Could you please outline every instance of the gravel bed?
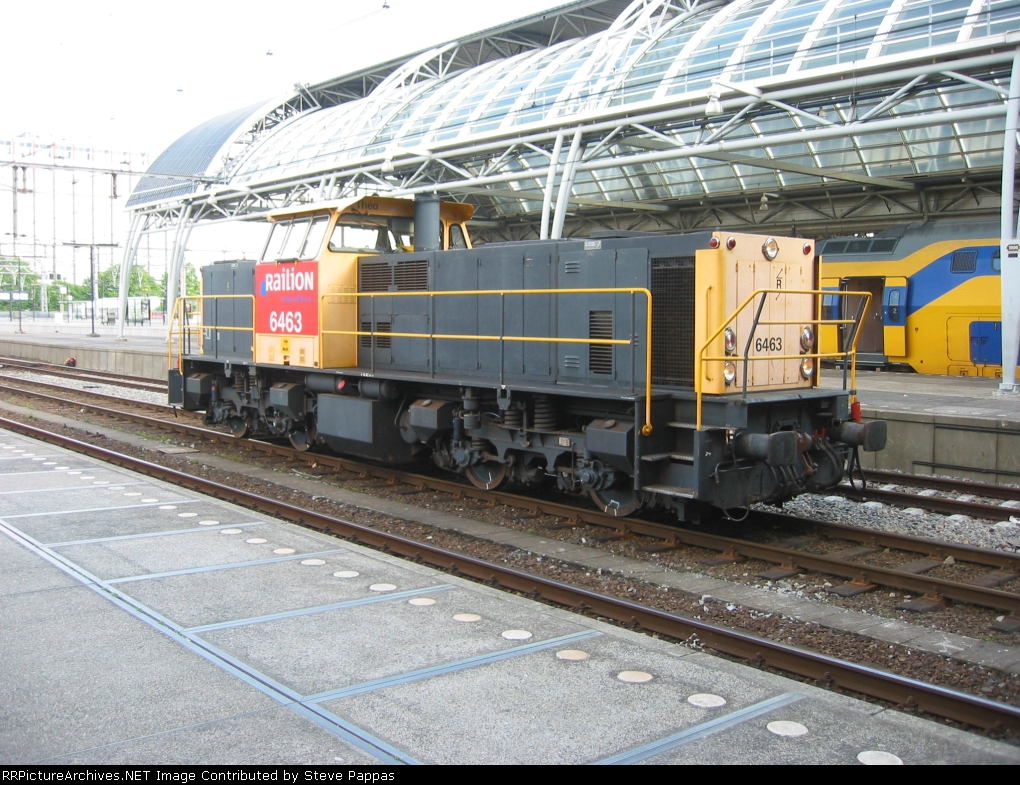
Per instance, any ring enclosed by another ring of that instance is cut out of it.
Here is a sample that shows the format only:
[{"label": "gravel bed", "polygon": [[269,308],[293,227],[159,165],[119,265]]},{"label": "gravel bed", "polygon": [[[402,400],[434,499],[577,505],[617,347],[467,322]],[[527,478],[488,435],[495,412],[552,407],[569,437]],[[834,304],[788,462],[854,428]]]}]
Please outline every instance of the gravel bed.
[{"label": "gravel bed", "polygon": [[1020,551],[1020,523],[1012,521],[993,523],[958,515],[948,516],[916,509],[905,510],[878,502],[855,502],[840,496],[825,496],[805,494],[783,505],[783,511],[798,516],[900,534],[907,534],[923,538],[1010,552]]}]

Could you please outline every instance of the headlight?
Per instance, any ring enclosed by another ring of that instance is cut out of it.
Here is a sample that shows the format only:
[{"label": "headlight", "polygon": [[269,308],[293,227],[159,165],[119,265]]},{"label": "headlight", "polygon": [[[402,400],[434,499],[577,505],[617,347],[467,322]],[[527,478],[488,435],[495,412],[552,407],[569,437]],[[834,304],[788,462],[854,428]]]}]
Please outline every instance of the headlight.
[{"label": "headlight", "polygon": [[806,380],[810,379],[813,375],[815,368],[815,363],[814,359],[809,358],[802,360],[800,367],[800,372],[803,378]]},{"label": "headlight", "polygon": [[736,336],[734,330],[728,327],[724,331],[724,346],[726,354],[734,354],[736,351]]},{"label": "headlight", "polygon": [[728,385],[732,384],[736,378],[736,365],[732,362],[726,362],[724,365],[723,374],[725,382]]},{"label": "headlight", "polygon": [[814,334],[813,329],[809,324],[803,327],[800,336],[800,344],[803,350],[806,352],[810,351],[813,347],[814,343]]},{"label": "headlight", "polygon": [[770,237],[762,244],[762,253],[767,260],[772,261],[776,258],[779,252],[779,246],[775,238]]}]

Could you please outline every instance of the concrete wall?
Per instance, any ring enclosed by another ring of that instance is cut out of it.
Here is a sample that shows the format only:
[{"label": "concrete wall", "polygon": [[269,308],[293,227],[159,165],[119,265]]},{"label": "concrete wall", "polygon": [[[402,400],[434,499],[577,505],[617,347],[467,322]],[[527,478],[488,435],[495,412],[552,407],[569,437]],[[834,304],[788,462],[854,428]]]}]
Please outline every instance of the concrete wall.
[{"label": "concrete wall", "polygon": [[58,364],[62,364],[70,357],[75,358],[77,368],[117,373],[162,381],[167,379],[168,358],[166,352],[157,352],[153,350],[123,346],[114,347],[88,344],[69,336],[64,343],[33,343],[22,340],[5,340],[0,336],[0,356]]},{"label": "concrete wall", "polygon": [[887,448],[879,453],[860,453],[864,469],[872,468],[892,470],[915,474],[936,474],[977,480],[992,483],[1020,483],[1020,420],[991,419],[924,413],[865,410],[861,411],[863,419],[883,419],[888,422],[889,434]]}]

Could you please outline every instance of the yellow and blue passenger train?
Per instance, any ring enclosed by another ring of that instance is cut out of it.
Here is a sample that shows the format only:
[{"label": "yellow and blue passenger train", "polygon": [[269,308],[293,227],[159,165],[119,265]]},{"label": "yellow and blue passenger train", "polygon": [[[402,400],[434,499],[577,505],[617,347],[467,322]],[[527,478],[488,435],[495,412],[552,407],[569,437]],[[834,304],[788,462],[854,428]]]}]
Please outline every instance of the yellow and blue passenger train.
[{"label": "yellow and blue passenger train", "polygon": [[[860,366],[908,369],[921,373],[966,376],[1002,377],[999,226],[994,222],[940,221],[899,225],[870,237],[834,237],[819,244],[822,288],[828,292],[870,292],[871,302],[860,330],[857,359]],[[823,295],[823,318],[838,318],[846,302],[845,296]],[[842,339],[837,327],[828,326],[821,329],[822,351],[834,351]]]}]

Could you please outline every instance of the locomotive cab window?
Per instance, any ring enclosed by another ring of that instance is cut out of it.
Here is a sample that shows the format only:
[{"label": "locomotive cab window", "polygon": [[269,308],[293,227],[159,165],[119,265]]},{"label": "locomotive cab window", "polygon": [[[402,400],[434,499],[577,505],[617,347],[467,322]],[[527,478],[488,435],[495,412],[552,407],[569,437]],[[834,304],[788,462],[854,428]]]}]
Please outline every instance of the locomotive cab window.
[{"label": "locomotive cab window", "polygon": [[328,221],[328,216],[317,216],[313,218],[303,218],[294,220],[280,221],[274,223],[262,258],[262,262],[294,261],[314,259],[318,254]]},{"label": "locomotive cab window", "polygon": [[449,231],[449,247],[452,249],[467,249],[467,244],[462,227],[457,224],[451,224]]},{"label": "locomotive cab window", "polygon": [[992,255],[991,260],[991,269],[995,272],[1001,272],[1001,254],[1000,249],[996,248]]},{"label": "locomotive cab window", "polygon": [[338,221],[330,237],[328,247],[331,252],[377,253],[383,254],[413,249],[413,223],[410,218],[373,216],[342,216]]}]

